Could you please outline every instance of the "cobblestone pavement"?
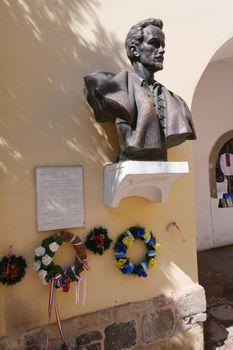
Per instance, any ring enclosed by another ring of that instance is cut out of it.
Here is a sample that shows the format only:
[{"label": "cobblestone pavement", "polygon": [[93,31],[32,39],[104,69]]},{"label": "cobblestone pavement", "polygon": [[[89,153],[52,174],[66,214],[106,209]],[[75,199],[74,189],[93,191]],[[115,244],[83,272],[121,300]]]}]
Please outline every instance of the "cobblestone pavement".
[{"label": "cobblestone pavement", "polygon": [[205,337],[205,350],[233,350],[233,245],[231,246],[223,247],[201,252],[198,253],[198,261],[199,283],[205,288],[207,301],[207,320],[204,325]]}]

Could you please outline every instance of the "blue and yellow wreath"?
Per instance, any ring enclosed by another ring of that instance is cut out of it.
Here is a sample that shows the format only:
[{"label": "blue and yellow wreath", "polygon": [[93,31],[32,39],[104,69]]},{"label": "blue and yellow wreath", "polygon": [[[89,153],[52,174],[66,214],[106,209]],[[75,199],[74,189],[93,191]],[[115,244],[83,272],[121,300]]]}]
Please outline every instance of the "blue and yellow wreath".
[{"label": "blue and yellow wreath", "polygon": [[[121,234],[118,238],[116,242],[114,248],[115,256],[115,260],[116,265],[124,275],[134,275],[140,277],[147,277],[147,270],[152,267],[156,265],[156,255],[157,251],[160,246],[155,237],[152,233],[152,231],[139,226],[132,226]],[[133,244],[134,240],[140,240],[144,242],[147,248],[147,252],[144,258],[140,263],[136,264],[132,263],[127,256],[127,249]]]}]

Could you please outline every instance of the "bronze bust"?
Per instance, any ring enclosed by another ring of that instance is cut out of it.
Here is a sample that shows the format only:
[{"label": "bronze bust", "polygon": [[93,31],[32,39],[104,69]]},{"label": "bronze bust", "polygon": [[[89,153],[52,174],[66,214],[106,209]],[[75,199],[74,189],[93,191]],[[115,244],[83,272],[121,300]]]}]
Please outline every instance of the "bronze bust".
[{"label": "bronze bust", "polygon": [[192,140],[196,139],[195,131],[193,125],[190,112],[186,104],[182,99],[174,93],[168,90],[161,84],[154,80],[154,73],[163,69],[163,64],[165,49],[165,36],[162,30],[163,26],[163,22],[159,19],[150,18],[139,22],[131,28],[127,35],[125,42],[126,52],[128,57],[131,62],[133,69],[132,73],[125,71],[115,74],[108,72],[96,72],[84,77],[86,94],[87,100],[94,112],[96,120],[100,122],[112,121],[116,127],[119,139],[120,147],[120,160],[167,160],[167,149],[177,145],[187,140]]}]

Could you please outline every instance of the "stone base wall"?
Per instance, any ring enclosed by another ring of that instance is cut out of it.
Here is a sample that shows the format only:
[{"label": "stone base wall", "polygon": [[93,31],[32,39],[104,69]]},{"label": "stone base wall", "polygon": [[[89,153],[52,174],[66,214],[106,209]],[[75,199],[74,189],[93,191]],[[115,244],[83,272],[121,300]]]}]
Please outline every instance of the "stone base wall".
[{"label": "stone base wall", "polygon": [[[206,302],[204,289],[200,285],[195,285],[194,287],[176,294],[172,294],[168,297],[162,296],[156,297],[152,299],[139,302],[135,302],[113,307],[107,309],[76,317],[63,321],[63,327],[69,349],[86,350],[118,350],[122,349],[147,350],[170,350],[204,350],[202,324],[206,318]],[[37,327],[16,335],[7,336],[0,339],[0,349],[3,350],[40,350],[45,349],[46,340],[48,332],[50,332],[51,340],[50,350],[64,349],[60,340],[56,326],[54,324],[50,326]]]}]

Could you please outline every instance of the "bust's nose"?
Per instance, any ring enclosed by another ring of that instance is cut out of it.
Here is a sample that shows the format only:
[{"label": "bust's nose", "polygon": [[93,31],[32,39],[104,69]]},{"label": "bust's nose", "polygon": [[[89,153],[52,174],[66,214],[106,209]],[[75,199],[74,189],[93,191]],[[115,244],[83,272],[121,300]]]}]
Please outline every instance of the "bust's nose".
[{"label": "bust's nose", "polygon": [[159,54],[164,55],[165,51],[165,48],[161,45],[159,48]]}]

